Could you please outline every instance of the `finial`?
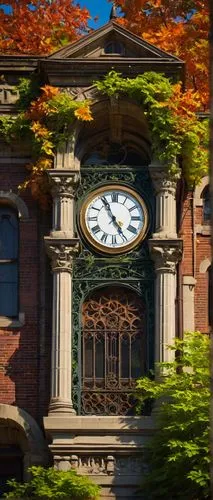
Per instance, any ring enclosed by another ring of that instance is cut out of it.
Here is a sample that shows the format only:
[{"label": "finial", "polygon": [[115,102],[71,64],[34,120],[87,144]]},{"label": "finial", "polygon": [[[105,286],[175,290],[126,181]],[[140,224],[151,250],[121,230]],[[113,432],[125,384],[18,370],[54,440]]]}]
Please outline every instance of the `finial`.
[{"label": "finial", "polygon": [[116,19],[117,17],[116,7],[114,3],[114,1],[112,7],[110,14],[110,20]]}]

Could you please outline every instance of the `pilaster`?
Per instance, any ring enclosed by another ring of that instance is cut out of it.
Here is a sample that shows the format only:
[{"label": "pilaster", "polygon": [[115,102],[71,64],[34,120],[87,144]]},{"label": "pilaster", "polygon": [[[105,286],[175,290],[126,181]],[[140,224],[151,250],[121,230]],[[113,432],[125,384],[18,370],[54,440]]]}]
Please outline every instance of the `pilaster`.
[{"label": "pilaster", "polygon": [[53,275],[52,325],[51,368],[51,389],[49,411],[49,415],[53,416],[70,414],[75,415],[72,400],[72,277],[73,261],[79,249],[79,240],[75,237],[74,218],[74,203],[75,191],[79,181],[79,172],[77,168],[69,168],[73,165],[72,161],[71,146],[68,141],[57,153],[55,159],[55,169],[48,170],[48,174],[51,180],[52,185],[53,207],[53,218],[52,229],[49,237],[45,237],[45,244],[47,253],[50,258]]},{"label": "pilaster", "polygon": [[154,188],[156,195],[156,222],[155,233],[153,234],[153,238],[172,239],[177,238],[176,217],[176,193],[177,181],[180,175],[179,172],[173,176],[168,175],[168,167],[163,166],[159,163],[152,163],[149,167],[150,176],[151,176]]},{"label": "pilaster", "polygon": [[71,353],[72,337],[72,272],[73,260],[78,251],[79,244],[77,239],[67,240],[56,240],[49,237],[45,238],[46,250],[51,260],[51,264],[53,273],[53,294],[52,317],[52,338],[51,361],[51,395],[49,409],[49,414],[58,413],[70,413],[75,414],[72,402],[72,357]]},{"label": "pilaster", "polygon": [[74,198],[76,189],[78,185],[79,179],[79,172],[75,170],[56,170],[52,169],[48,170],[48,174],[51,180],[52,184],[52,188],[51,190],[53,198],[53,225],[51,233],[51,237],[62,238],[72,238],[74,234]]},{"label": "pilaster", "polygon": [[182,240],[161,240],[153,239],[149,241],[151,256],[155,264],[156,277],[155,290],[155,362],[171,362],[174,356],[173,351],[166,347],[173,344],[176,333],[175,308],[176,290],[176,266],[181,258],[182,252]]}]

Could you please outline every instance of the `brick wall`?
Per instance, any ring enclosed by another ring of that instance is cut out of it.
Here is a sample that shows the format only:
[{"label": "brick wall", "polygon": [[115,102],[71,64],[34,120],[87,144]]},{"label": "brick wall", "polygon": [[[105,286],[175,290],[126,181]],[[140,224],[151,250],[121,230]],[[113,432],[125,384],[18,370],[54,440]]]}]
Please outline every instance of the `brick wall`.
[{"label": "brick wall", "polygon": [[[180,235],[183,239],[184,245],[184,250],[182,268],[182,275],[194,276],[196,280],[195,293],[195,329],[204,332],[209,332],[208,315],[208,272],[201,272],[201,264],[205,259],[210,261],[211,257],[210,234],[203,235],[199,232],[197,232],[197,226],[203,226],[203,211],[202,207],[196,207],[196,203],[193,210],[193,202],[192,193],[189,193],[184,201],[182,217],[182,222],[180,230]],[[194,221],[193,218],[193,212],[194,214]]]},{"label": "brick wall", "polygon": [[[38,420],[46,413],[49,395],[50,349],[50,335],[51,331],[49,323],[50,313],[50,303],[46,304],[46,286],[44,282],[50,282],[46,256],[43,250],[43,234],[49,232],[50,216],[41,215],[37,203],[33,201],[30,193],[24,192],[20,195],[25,202],[29,211],[29,219],[20,220],[20,236],[19,259],[20,268],[19,283],[19,311],[25,315],[25,323],[21,328],[14,327],[0,328],[0,402],[15,405],[24,409]],[[17,194],[17,187],[26,177],[26,169],[19,165],[1,166],[0,189],[7,191],[12,190]],[[45,290],[41,291],[41,282]]]}]

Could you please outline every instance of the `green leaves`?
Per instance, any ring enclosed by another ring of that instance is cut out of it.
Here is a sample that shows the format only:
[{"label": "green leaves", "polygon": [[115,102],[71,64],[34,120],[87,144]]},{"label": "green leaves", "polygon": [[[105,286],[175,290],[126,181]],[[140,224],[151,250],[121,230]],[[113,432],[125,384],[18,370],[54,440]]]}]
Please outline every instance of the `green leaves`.
[{"label": "green leaves", "polygon": [[153,72],[147,72],[134,78],[123,78],[120,73],[112,71],[101,81],[96,81],[95,84],[98,90],[109,96],[114,96],[125,95],[137,101],[142,108],[147,118],[150,130],[152,141],[152,152],[153,156],[164,164],[168,166],[168,171],[170,175],[178,175],[179,171],[176,160],[180,156],[182,160],[183,175],[190,189],[200,182],[201,178],[207,173],[208,167],[208,121],[201,122],[195,113],[196,107],[196,96],[189,91],[187,95],[182,92],[180,83],[173,85],[168,78],[160,74]]},{"label": "green leaves", "polygon": [[179,354],[174,363],[163,363],[163,377],[155,382],[147,378],[139,379],[137,385],[139,392],[140,408],[144,405],[147,400],[155,400],[157,407],[157,431],[147,451],[146,460],[149,466],[149,471],[143,482],[143,492],[148,494],[150,500],[180,499],[191,500],[201,500],[210,498],[209,465],[210,461],[209,438],[210,375],[209,370],[209,355],[210,345],[209,336],[197,332],[185,334],[184,340],[176,340],[175,348]]},{"label": "green leaves", "polygon": [[29,482],[22,484],[18,483],[15,481],[8,481],[11,491],[3,496],[6,498],[13,500],[18,498],[27,499],[43,499],[41,500],[56,499],[61,500],[69,498],[73,500],[98,500],[100,489],[97,485],[93,484],[86,476],[80,476],[73,470],[67,472],[57,471],[52,468],[46,469],[40,466],[38,467],[34,466],[29,469],[32,477]]}]

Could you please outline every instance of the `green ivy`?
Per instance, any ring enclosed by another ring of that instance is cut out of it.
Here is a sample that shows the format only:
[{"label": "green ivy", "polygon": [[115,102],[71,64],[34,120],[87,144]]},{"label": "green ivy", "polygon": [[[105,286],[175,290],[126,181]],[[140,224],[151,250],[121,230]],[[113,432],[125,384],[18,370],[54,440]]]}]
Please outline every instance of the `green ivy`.
[{"label": "green ivy", "polygon": [[179,174],[179,170],[176,159],[181,158],[182,164],[183,174],[189,188],[194,187],[208,171],[208,120],[201,122],[194,111],[183,116],[174,113],[168,103],[170,99],[176,100],[175,91],[176,86],[171,83],[169,79],[162,75],[154,72],[147,72],[134,78],[123,78],[120,73],[112,71],[101,81],[96,81],[95,84],[99,91],[109,96],[114,96],[118,98],[122,95],[126,95],[134,100],[141,106],[148,121],[152,143],[152,151],[153,157],[168,166],[168,172],[172,175]]},{"label": "green ivy", "polygon": [[100,487],[95,484],[86,476],[77,475],[76,471],[72,470],[67,472],[54,470],[53,468],[44,468],[40,466],[34,466],[29,469],[31,476],[31,480],[25,483],[19,483],[13,480],[8,481],[8,484],[11,490],[9,493],[4,494],[4,498],[12,500],[19,499],[27,499],[32,500],[36,499],[49,500],[47,499],[64,500],[70,499],[75,500],[98,500],[100,491]]},{"label": "green ivy", "polygon": [[185,334],[184,340],[177,340],[172,349],[180,354],[173,363],[160,363],[157,369],[163,371],[163,377],[152,380],[146,377],[137,381],[137,397],[140,401],[140,407],[144,405],[146,401],[154,400],[156,407],[155,413],[157,424],[157,428],[145,456],[145,464],[148,471],[143,481],[142,489],[146,497],[152,500],[178,499],[187,500],[199,500],[210,499],[210,449],[209,440],[210,376],[209,360],[210,356],[210,341],[208,336],[197,332]]}]

